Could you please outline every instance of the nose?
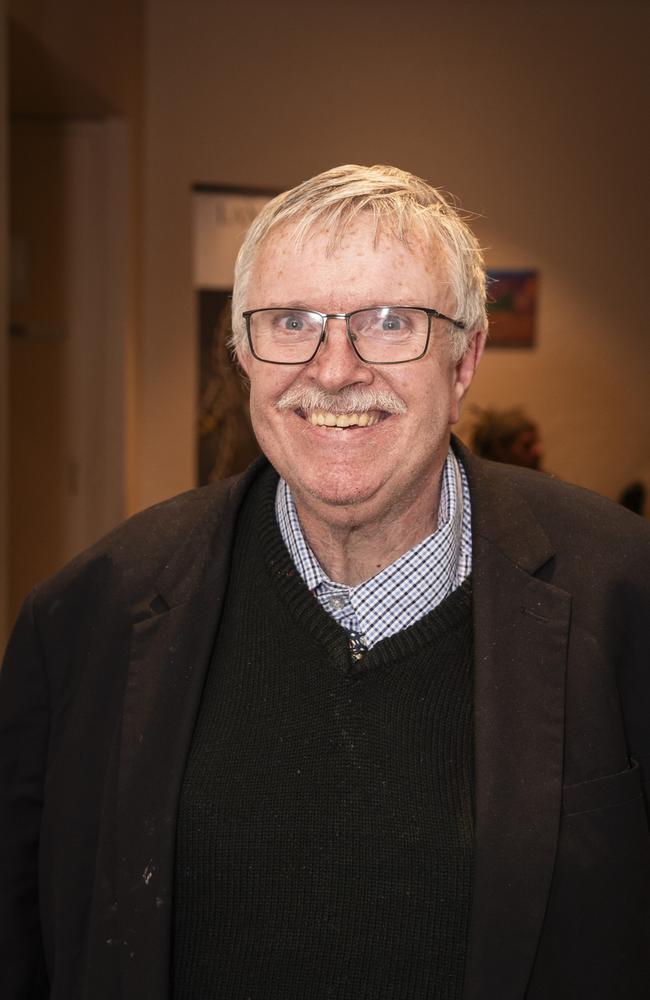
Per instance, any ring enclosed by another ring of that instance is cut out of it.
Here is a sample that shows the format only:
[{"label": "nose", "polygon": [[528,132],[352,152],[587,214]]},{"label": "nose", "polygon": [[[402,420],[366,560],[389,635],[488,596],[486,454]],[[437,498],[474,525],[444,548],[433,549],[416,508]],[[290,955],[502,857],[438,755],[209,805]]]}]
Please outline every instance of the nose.
[{"label": "nose", "polygon": [[335,392],[347,385],[358,383],[369,384],[374,377],[371,367],[360,360],[356,354],[347,335],[345,319],[328,318],[324,340],[313,360],[308,367],[309,376],[327,391]]}]

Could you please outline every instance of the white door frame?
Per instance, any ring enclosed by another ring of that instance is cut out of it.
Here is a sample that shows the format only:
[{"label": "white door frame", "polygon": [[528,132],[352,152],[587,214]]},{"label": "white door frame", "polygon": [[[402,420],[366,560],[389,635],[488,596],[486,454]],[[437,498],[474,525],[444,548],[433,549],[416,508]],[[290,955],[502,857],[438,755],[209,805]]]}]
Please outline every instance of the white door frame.
[{"label": "white door frame", "polygon": [[129,311],[129,183],[127,125],[118,119],[95,122],[75,121],[65,126],[66,200],[66,350],[65,355],[66,413],[65,430],[68,489],[64,535],[64,554],[68,559],[100,537],[124,517],[126,506],[126,396]]},{"label": "white door frame", "polygon": [[[65,219],[62,252],[65,258],[65,326],[64,330],[65,380],[65,441],[67,492],[61,547],[65,559],[70,558],[118,523],[125,514],[127,346],[130,316],[129,248],[130,244],[127,124],[119,120],[67,122],[64,126]],[[0,651],[8,631],[8,509],[9,487],[8,333],[9,313],[4,293],[0,297],[0,317],[4,321],[0,349]],[[0,143],[0,201],[8,207],[6,143]],[[8,245],[7,222],[3,221],[0,228],[0,250]],[[0,292],[8,291],[7,269],[0,278]],[[9,139],[5,115],[0,125],[3,138]]]}]

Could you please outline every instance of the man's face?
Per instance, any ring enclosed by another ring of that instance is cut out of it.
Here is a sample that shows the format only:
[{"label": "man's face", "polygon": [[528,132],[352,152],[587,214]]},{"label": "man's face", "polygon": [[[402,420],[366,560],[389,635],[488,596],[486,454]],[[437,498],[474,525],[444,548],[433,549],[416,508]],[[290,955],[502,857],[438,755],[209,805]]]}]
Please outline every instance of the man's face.
[{"label": "man's face", "polygon": [[[327,338],[312,361],[304,365],[286,366],[261,362],[244,352],[238,357],[251,382],[251,418],[260,446],[278,472],[289,482],[299,508],[305,506],[329,523],[353,525],[408,511],[427,490],[434,506],[440,472],[446,456],[451,425],[458,419],[460,401],[469,386],[483,341],[458,364],[452,360],[450,324],[434,319],[428,353],[421,360],[391,365],[369,365],[359,360],[347,338],[344,320],[329,320]],[[291,231],[283,228],[266,239],[255,261],[248,290],[246,308],[301,307],[327,313],[345,313],[365,307],[384,305],[428,306],[453,316],[455,307],[448,289],[442,255],[413,237],[409,247],[385,234],[375,243],[371,221],[362,220],[346,232],[333,253],[328,247],[329,232],[318,230],[298,249],[291,239]],[[334,409],[327,401],[282,405],[287,393],[298,399],[305,389],[340,398],[353,391],[358,397],[350,407],[356,413],[368,413],[368,423],[345,428],[316,425],[315,413]],[[395,406],[373,400],[374,393],[388,394]]]}]

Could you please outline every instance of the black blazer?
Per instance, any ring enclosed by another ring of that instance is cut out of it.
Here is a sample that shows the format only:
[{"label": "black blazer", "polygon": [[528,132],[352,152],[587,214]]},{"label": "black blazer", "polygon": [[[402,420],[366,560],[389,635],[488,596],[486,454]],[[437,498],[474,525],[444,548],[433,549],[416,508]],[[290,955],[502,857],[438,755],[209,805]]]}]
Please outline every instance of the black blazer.
[{"label": "black blazer", "polygon": [[[650,842],[645,804],[650,782],[650,531],[643,520],[594,495],[533,472],[481,462],[462,450],[472,496],[474,564],[476,812],[474,887],[464,1000],[646,1000],[649,995]],[[183,495],[135,516],[31,594],[16,625],[0,680],[0,992],[4,1000],[167,1000],[169,979],[174,837],[179,790],[227,581],[234,518],[260,462],[242,477]]]}]

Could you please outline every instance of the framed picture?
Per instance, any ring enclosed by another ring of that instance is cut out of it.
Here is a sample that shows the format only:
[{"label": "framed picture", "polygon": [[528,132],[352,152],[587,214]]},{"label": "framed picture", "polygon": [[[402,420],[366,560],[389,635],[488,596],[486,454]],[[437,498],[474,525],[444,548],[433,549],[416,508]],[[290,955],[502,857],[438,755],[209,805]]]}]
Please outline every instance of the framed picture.
[{"label": "framed picture", "polygon": [[488,270],[488,310],[490,329],[487,347],[533,348],[536,341],[536,320],[538,285],[538,272],[534,270]]},{"label": "framed picture", "polygon": [[231,329],[230,305],[235,260],[246,230],[264,205],[276,192],[263,190],[196,184],[192,190],[193,241],[193,279],[196,301],[199,364],[196,447],[198,484],[202,485],[242,471],[259,452],[250,422],[246,385],[231,355],[228,345]]}]

